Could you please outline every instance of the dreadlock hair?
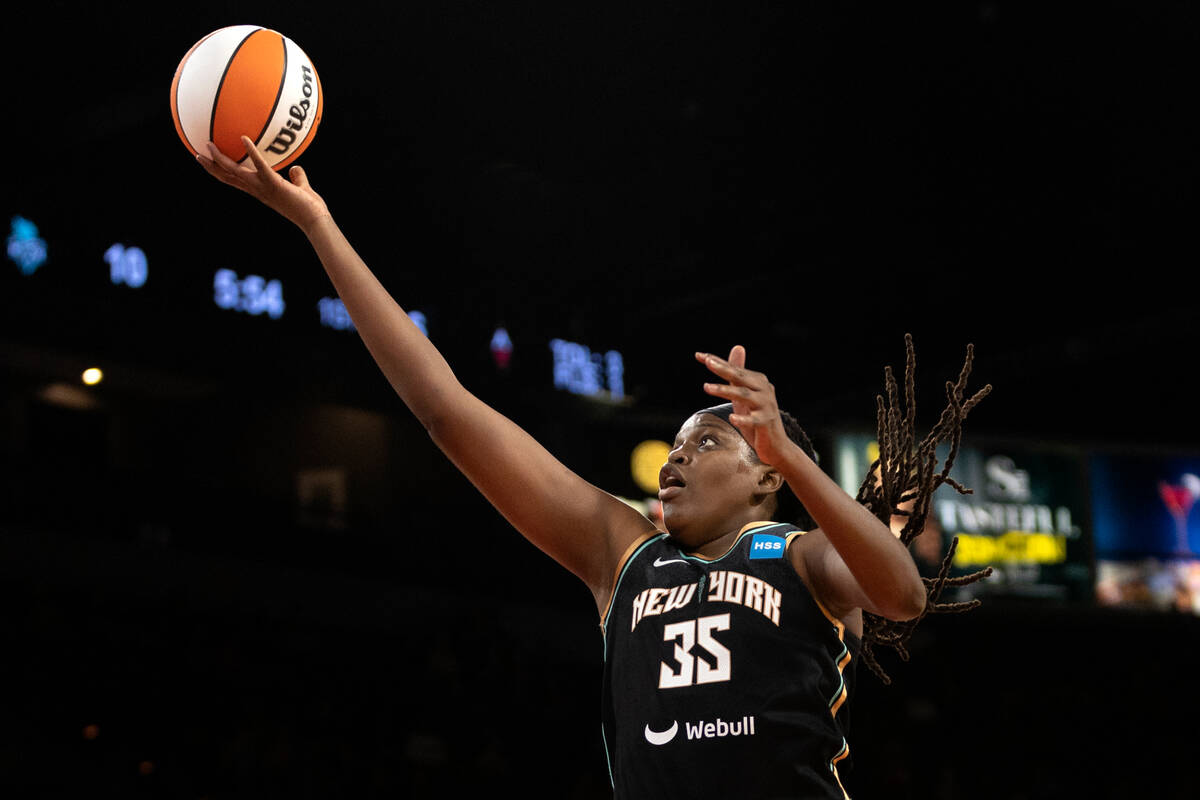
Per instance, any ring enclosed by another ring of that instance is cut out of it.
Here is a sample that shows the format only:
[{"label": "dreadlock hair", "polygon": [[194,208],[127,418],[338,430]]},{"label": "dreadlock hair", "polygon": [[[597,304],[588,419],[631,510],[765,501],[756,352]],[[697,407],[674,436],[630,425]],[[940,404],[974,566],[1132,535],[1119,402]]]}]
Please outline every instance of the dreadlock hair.
[{"label": "dreadlock hair", "polygon": [[[963,423],[971,409],[991,391],[990,383],[968,398],[964,399],[967,381],[973,364],[973,345],[968,344],[965,361],[956,382],[946,382],[947,404],[933,428],[917,443],[915,432],[915,357],[911,333],[905,335],[906,360],[902,409],[899,387],[891,368],[885,366],[885,395],[877,396],[877,434],[880,455],[872,464],[855,498],[887,526],[897,517],[907,517],[898,539],[907,546],[923,531],[934,491],[944,483],[963,495],[973,491],[948,477],[961,443]],[[920,621],[928,614],[963,612],[979,606],[978,598],[963,602],[938,602],[945,588],[971,584],[992,574],[991,567],[963,576],[948,577],[958,540],[955,536],[948,548],[936,577],[922,579],[926,586],[927,600],[924,611],[917,618],[896,622],[865,611],[861,653],[863,660],[885,685],[892,682],[876,658],[875,647],[886,646],[894,649],[902,660],[908,661],[907,642]],[[943,443],[948,443],[949,451],[942,469],[937,472],[936,448]]]}]

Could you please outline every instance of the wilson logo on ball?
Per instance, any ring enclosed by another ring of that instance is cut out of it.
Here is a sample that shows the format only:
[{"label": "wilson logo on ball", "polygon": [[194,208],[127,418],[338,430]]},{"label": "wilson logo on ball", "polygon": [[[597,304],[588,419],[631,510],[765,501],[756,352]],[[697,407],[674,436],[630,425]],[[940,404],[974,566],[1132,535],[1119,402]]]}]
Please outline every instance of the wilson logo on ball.
[{"label": "wilson logo on ball", "polygon": [[250,138],[269,164],[278,171],[292,162],[310,145],[322,116],[323,94],[319,78],[311,60],[294,42],[276,31],[256,26],[241,25],[223,28],[206,35],[185,54],[177,69],[171,87],[171,109],[176,131],[189,151],[206,153],[205,142],[212,141],[222,153],[241,163],[246,157],[240,138],[244,135]]}]

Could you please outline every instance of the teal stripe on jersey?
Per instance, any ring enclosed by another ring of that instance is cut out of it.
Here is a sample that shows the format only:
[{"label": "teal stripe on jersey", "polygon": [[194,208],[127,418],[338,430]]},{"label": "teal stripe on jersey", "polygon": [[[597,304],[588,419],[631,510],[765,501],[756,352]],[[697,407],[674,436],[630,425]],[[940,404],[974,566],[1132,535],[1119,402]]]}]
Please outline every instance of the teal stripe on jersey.
[{"label": "teal stripe on jersey", "polygon": [[614,585],[612,595],[608,610],[602,622],[604,635],[604,659],[607,660],[608,620],[612,613],[615,605],[619,588],[630,566],[644,549],[655,542],[665,538],[668,534],[664,533],[659,535],[650,537],[631,554],[623,566],[617,580]]},{"label": "teal stripe on jersey", "polygon": [[[831,709],[842,693],[845,687],[844,670],[840,668],[838,669],[839,679],[839,684],[831,698],[828,701],[828,705]],[[842,651],[834,660],[834,664],[840,664],[849,651],[843,640],[842,643]]]},{"label": "teal stripe on jersey", "polygon": [[680,551],[680,555],[685,558],[700,563],[709,564],[713,564],[717,563],[733,554],[735,549],[742,539],[751,534],[756,535],[775,528],[783,526],[789,526],[791,523],[776,523],[750,528],[741,533],[725,554],[712,560],[686,554]]}]

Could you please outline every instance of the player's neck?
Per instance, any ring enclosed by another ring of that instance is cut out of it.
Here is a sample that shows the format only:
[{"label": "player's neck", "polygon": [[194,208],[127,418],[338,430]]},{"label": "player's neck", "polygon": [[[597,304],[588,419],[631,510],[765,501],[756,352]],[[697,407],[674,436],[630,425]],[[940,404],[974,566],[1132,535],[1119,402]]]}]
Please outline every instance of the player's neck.
[{"label": "player's neck", "polygon": [[701,545],[691,550],[691,554],[710,559],[722,556],[733,546],[739,535],[748,524],[762,520],[761,515],[749,514],[743,519],[730,520],[717,528],[723,532],[712,539],[708,539]]}]

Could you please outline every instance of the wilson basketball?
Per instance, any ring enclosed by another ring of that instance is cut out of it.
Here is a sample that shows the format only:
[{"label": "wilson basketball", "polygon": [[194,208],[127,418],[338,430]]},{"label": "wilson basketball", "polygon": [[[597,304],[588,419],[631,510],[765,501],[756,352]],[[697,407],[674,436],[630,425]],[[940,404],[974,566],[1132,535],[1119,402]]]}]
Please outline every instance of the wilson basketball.
[{"label": "wilson basketball", "polygon": [[171,84],[170,101],[175,128],[185,146],[193,153],[207,153],[206,142],[213,141],[222,153],[239,162],[247,158],[240,136],[248,136],[276,171],[293,162],[311,143],[321,118],[324,98],[320,82],[311,60],[292,40],[274,30],[244,24],[215,30],[193,45],[180,61]]}]

